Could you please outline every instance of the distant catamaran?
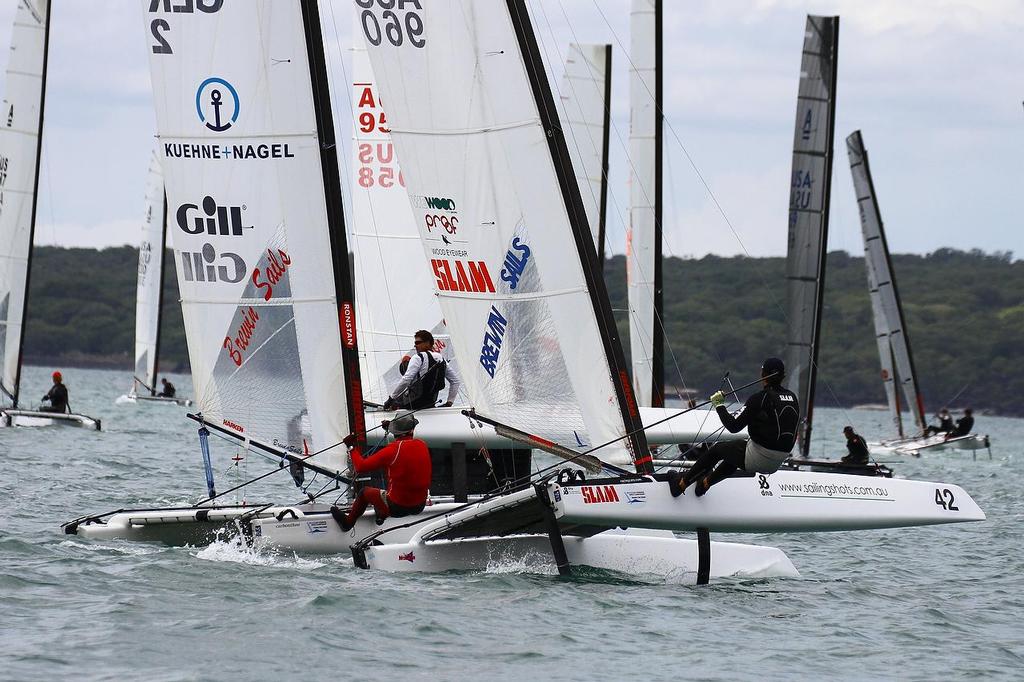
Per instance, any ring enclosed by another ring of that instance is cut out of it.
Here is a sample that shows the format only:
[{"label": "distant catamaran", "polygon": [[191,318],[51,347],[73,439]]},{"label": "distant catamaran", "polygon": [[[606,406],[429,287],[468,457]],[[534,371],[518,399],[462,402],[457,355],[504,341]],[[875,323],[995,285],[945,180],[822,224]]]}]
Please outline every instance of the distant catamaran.
[{"label": "distant catamaran", "polygon": [[119,398],[119,402],[143,402],[191,405],[191,400],[179,397],[170,398],[157,396],[157,389],[165,273],[163,258],[167,240],[167,210],[162,173],[158,158],[154,152],[150,165],[146,186],[145,215],[142,227],[143,234],[139,250],[136,308],[135,364],[131,391],[127,395]]},{"label": "distant catamaran", "polygon": [[54,413],[21,408],[20,388],[33,240],[36,223],[50,17],[50,0],[20,0],[15,17],[6,80],[6,93],[0,117],[0,365],[0,426],[42,426],[60,424],[100,430],[100,420],[73,413]]},{"label": "distant catamaran", "polygon": [[[863,234],[866,268],[881,366],[881,374],[896,438],[871,445],[876,454],[918,454],[924,450],[951,447],[973,450],[989,447],[989,437],[971,434],[947,440],[944,434],[928,437],[923,436],[927,420],[900,297],[866,151],[860,131],[856,131],[846,138],[847,149]],[[901,388],[916,431],[908,434],[904,429],[899,395]]]}]

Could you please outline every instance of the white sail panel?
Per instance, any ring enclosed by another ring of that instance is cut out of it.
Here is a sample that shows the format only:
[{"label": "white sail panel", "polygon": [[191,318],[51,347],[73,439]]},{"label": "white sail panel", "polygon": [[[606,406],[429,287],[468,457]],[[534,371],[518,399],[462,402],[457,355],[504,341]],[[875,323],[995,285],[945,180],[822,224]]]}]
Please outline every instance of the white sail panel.
[{"label": "white sail panel", "polygon": [[[355,286],[363,391],[365,399],[378,403],[385,401],[401,379],[398,363],[412,348],[416,330],[425,329],[435,335],[434,349],[457,365],[434,289],[432,273],[423,262],[418,230],[409,202],[404,179],[389,132],[387,115],[374,82],[372,70],[360,35],[356,35],[359,46],[353,51],[352,82],[353,121],[352,170],[352,247],[355,257]],[[458,226],[450,223],[433,228],[438,234],[453,235]]]},{"label": "white sail panel", "polygon": [[601,216],[605,181],[605,140],[606,80],[609,76],[611,46],[602,44],[583,44],[571,43],[568,48],[562,86],[560,90],[561,115],[566,127],[566,141],[571,155],[587,217],[598,253],[603,253]]},{"label": "white sail panel", "polygon": [[827,227],[832,158],[835,99],[835,81],[838,39],[838,17],[807,16],[797,102],[792,164],[789,210],[789,230],[786,273],[787,283],[787,341],[784,358],[787,373],[786,386],[798,395],[802,414],[803,430],[800,449],[805,455],[808,449],[814,390],[827,243]]},{"label": "white sail panel", "polygon": [[633,0],[631,13],[630,96],[630,206],[626,248],[630,343],[634,392],[641,406],[652,406],[655,371],[662,371],[655,366],[655,325],[660,324],[655,307],[656,271],[658,257],[655,200],[657,189],[657,139],[656,130],[658,113],[656,98],[656,0]]},{"label": "white sail panel", "polygon": [[[570,447],[584,447],[624,435],[624,418],[583,265],[597,260],[593,250],[580,255],[579,245],[592,250],[592,242],[575,236],[521,49],[510,12],[517,12],[516,21],[528,22],[522,3],[463,0],[388,10],[360,7],[357,29],[364,34],[377,83],[389,113],[392,138],[398,150],[421,239],[472,405],[482,414]],[[459,227],[451,234],[437,228],[455,220]],[[628,462],[624,450],[602,454]],[[614,375],[621,383],[626,374],[622,367]],[[582,214],[576,224],[586,230]]]},{"label": "white sail panel", "polygon": [[136,303],[135,360],[134,376],[144,382],[150,389],[154,389],[156,384],[158,337],[160,330],[160,310],[164,245],[164,193],[162,173],[157,156],[154,151],[147,178],[144,219],[142,225],[142,238],[139,249]]},{"label": "white sail panel", "polygon": [[[335,445],[349,432],[341,336],[317,122],[301,3],[272,1],[186,3],[186,10],[142,1],[156,106],[159,146],[167,196],[171,239],[174,251],[196,397],[205,418],[247,436],[301,453]],[[344,454],[336,447],[316,462],[344,469]],[[350,342],[355,344],[352,316],[342,313]]]},{"label": "white sail panel", "polygon": [[0,404],[17,401],[24,307],[27,290],[28,264],[32,241],[37,172],[37,152],[42,119],[43,77],[49,4],[47,0],[20,0],[15,14],[2,108],[0,112],[0,373]]},{"label": "white sail panel", "polygon": [[896,388],[893,358],[888,325],[885,316],[880,297],[876,274],[870,259],[866,257],[865,262],[875,330],[881,368],[881,377],[893,425],[896,433],[903,436],[902,422]]},{"label": "white sail panel", "polygon": [[860,216],[865,249],[865,259],[875,278],[878,304],[885,321],[892,358],[895,363],[898,379],[917,428],[922,432],[926,425],[923,401],[919,390],[901,305],[892,267],[883,225],[870,171],[868,159],[860,131],[855,131],[846,140],[852,175]]}]

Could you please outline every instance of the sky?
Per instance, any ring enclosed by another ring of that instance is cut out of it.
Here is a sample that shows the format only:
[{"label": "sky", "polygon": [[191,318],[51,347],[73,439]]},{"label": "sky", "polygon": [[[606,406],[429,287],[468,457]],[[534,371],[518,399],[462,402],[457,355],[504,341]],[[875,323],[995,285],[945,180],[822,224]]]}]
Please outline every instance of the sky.
[{"label": "sky", "polygon": [[[665,254],[683,257],[722,255],[778,256],[785,255],[792,139],[805,16],[809,14],[840,15],[838,100],[829,247],[859,254],[863,248],[844,142],[846,135],[860,128],[867,148],[890,247],[895,253],[927,253],[943,247],[1005,251],[1024,257],[1024,166],[1024,2],[1009,0],[672,0],[665,3]],[[37,243],[97,247],[136,243],[140,237],[145,179],[155,135],[148,62],[149,28],[143,18],[143,2],[53,0]],[[628,199],[628,92],[629,0],[528,0],[553,87],[560,87],[562,58],[570,41],[613,44],[613,117],[608,239],[611,252],[623,252]],[[348,142],[350,126],[346,63],[351,33],[352,0],[321,0],[321,15],[332,77],[338,139]],[[15,0],[0,0],[0,68],[6,69]],[[340,168],[347,172],[347,149]]]}]

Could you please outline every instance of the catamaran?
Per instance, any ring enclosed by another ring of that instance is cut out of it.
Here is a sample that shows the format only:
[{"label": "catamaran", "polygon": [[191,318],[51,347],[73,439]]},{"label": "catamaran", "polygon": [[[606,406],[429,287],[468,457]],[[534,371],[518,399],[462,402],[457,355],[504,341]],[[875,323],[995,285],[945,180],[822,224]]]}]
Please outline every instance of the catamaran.
[{"label": "catamaran", "polygon": [[[854,529],[981,520],[985,515],[960,487],[939,483],[893,481],[884,488],[851,485],[848,476],[792,472],[730,480],[716,487],[714,506],[693,498],[673,499],[655,470],[596,260],[596,250],[524,2],[494,0],[428,8],[408,5],[394,17],[381,7],[360,7],[359,27],[365,38],[422,243],[424,267],[439,256],[428,216],[443,202],[459,220],[462,255],[443,255],[450,270],[487,267],[495,290],[451,291],[440,278],[434,285],[472,408],[422,411],[417,436],[427,439],[462,437],[463,452],[511,442],[507,433],[568,459],[594,464],[611,477],[594,481],[567,464],[550,467],[544,476],[516,476],[478,499],[438,501],[418,516],[389,520],[378,530],[368,514],[350,533],[342,533],[321,504],[219,506],[211,475],[208,501],[192,507],[125,511],[76,519],[63,528],[80,536],[178,540],[233,526],[253,541],[288,546],[289,536],[314,551],[350,544],[357,565],[402,571],[484,567],[507,556],[569,571],[572,564],[682,576],[696,582],[727,575],[797,576],[790,559],[775,548],[709,541],[709,531]],[[252,270],[257,286],[218,280],[215,287],[183,280],[182,299],[199,404],[202,440],[214,434],[272,458],[293,475],[311,501],[325,488],[351,484],[340,448],[341,435],[365,432],[346,257],[333,134],[316,2],[262,1],[186,13],[147,11],[147,30],[157,18],[167,23],[151,57],[168,197],[174,205],[184,193],[214,192],[225,206],[238,206],[253,186],[262,189],[249,207],[252,229],[230,243],[231,253],[258,265]],[[195,237],[174,237],[175,252],[194,249]],[[632,475],[608,460],[624,457],[638,473]],[[676,538],[673,530],[697,530],[697,540]]]},{"label": "catamaran", "polygon": [[0,426],[47,426],[56,424],[100,430],[101,420],[81,414],[68,412],[58,413],[21,407],[21,379],[33,242],[36,223],[50,17],[49,0],[21,0],[16,11],[6,78],[6,93],[2,108],[5,123],[0,128],[0,158],[2,165],[0,176],[0,366]]},{"label": "catamaran", "polygon": [[[135,363],[131,391],[117,399],[119,403],[175,404],[181,406],[191,406],[192,400],[185,398],[158,396],[156,390],[162,321],[164,274],[163,256],[166,244],[167,230],[167,212],[162,173],[155,151],[151,160],[146,189],[145,216],[142,227],[143,235],[139,250],[136,308]],[[199,207],[194,205],[193,212],[198,211]],[[186,212],[184,219],[189,220]]]},{"label": "catamaran", "polygon": [[[952,448],[974,450],[990,447],[989,437],[972,433],[950,438],[944,434],[924,436],[927,421],[899,293],[865,147],[860,131],[854,131],[846,140],[847,148],[864,241],[865,260],[881,367],[881,375],[896,437],[882,442],[869,444],[876,455],[918,455],[922,452]],[[904,431],[898,386],[901,387],[912,416],[917,435],[910,435]]]},{"label": "catamaran", "polygon": [[[392,570],[438,570],[482,565],[498,552],[546,550],[563,573],[574,563],[600,565],[610,557],[645,556],[644,567],[666,557],[650,547],[640,548],[637,531],[609,532],[616,527],[698,532],[697,546],[690,546],[699,583],[702,566],[714,572],[715,558],[732,551],[739,562],[754,562],[748,549],[710,547],[708,531],[844,530],[982,519],[984,515],[959,487],[916,481],[887,481],[885,487],[865,486],[858,479],[832,474],[793,472],[729,480],[714,490],[714,503],[692,497],[673,498],[653,467],[602,284],[586,216],[524,2],[510,0],[506,3],[455,2],[442,8],[406,9],[404,25],[416,30],[384,40],[373,30],[385,20],[376,7],[364,8],[361,23],[380,91],[388,105],[393,139],[402,162],[410,196],[444,196],[461,207],[460,218],[468,226],[487,226],[467,232],[468,257],[501,264],[501,287],[489,293],[438,294],[473,407],[468,416],[512,425],[542,442],[575,445],[573,435],[588,433],[592,445],[575,448],[581,454],[628,453],[637,472],[585,481],[578,472],[561,472],[537,479],[529,488],[463,505],[462,509],[403,524],[402,532],[419,527],[407,542],[385,529],[352,545],[357,565]],[[957,501],[951,512],[944,490]],[[413,48],[398,49],[407,38]]]}]

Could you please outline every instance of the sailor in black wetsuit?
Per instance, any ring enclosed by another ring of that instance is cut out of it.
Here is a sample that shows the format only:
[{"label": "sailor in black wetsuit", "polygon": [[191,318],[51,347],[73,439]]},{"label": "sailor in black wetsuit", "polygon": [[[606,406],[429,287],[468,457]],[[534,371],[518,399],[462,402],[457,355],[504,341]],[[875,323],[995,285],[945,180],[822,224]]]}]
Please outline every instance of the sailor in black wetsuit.
[{"label": "sailor in black wetsuit", "polygon": [[726,430],[735,433],[747,427],[749,440],[718,442],[700,455],[685,476],[673,471],[669,475],[669,486],[673,496],[681,496],[689,485],[696,482],[695,494],[699,497],[705,494],[710,487],[740,469],[753,473],[773,474],[789,456],[795,444],[799,415],[798,399],[792,392],[782,386],[785,370],[783,362],[777,358],[769,358],[762,364],[761,373],[763,389],[749,398],[735,417],[724,408],[725,397],[720,390],[710,398]]},{"label": "sailor in black wetsuit", "polygon": [[846,445],[849,453],[841,459],[844,464],[865,465],[869,463],[869,452],[868,447],[863,437],[856,433],[851,426],[846,426],[843,431],[846,438]]},{"label": "sailor in black wetsuit", "polygon": [[927,437],[933,434],[944,433],[948,433],[954,430],[953,419],[946,408],[942,408],[936,417],[939,421],[939,426],[928,425],[924,431],[924,436]]},{"label": "sailor in black wetsuit", "polygon": [[48,412],[63,413],[67,412],[68,404],[68,391],[62,382],[62,374],[58,370],[52,373],[53,385],[47,394],[43,396],[42,401],[50,402],[50,406],[41,406],[39,411]]},{"label": "sailor in black wetsuit", "polygon": [[161,379],[162,388],[161,392],[157,394],[157,397],[170,398],[174,398],[176,391],[174,385],[165,378]]},{"label": "sailor in black wetsuit", "polygon": [[964,416],[958,420],[955,429],[946,434],[946,439],[969,435],[973,431],[974,421],[972,409],[968,408],[964,410]]}]

